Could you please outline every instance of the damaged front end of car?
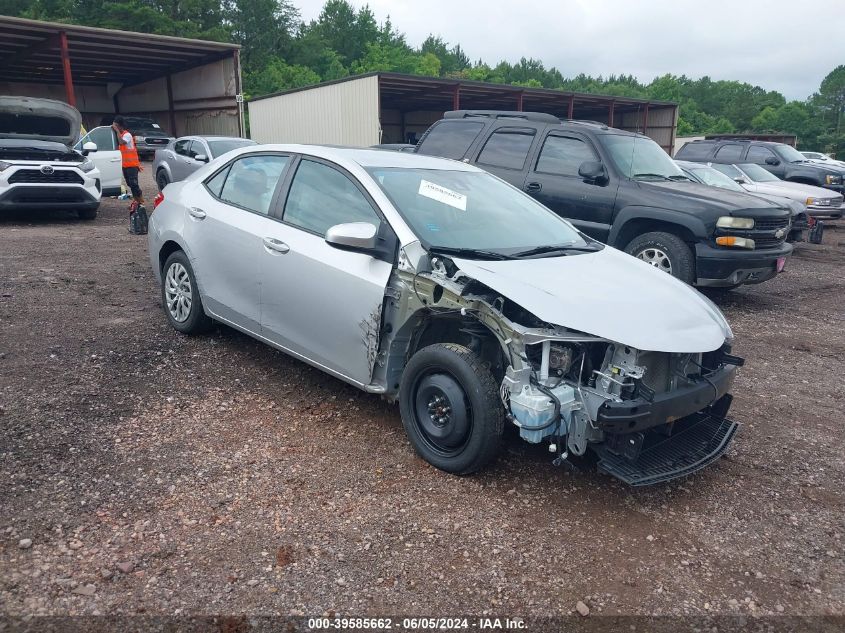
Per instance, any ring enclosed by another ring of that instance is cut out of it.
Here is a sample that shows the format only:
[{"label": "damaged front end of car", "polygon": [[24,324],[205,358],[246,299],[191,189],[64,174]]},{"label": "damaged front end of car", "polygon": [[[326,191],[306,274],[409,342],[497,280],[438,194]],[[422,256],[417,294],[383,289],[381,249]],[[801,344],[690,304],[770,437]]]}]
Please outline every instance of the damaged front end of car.
[{"label": "damaged front end of car", "polygon": [[739,425],[726,417],[731,401],[730,388],[742,359],[730,353],[730,335],[712,351],[688,352],[639,350],[625,343],[545,321],[509,297],[466,273],[455,259],[426,252],[416,244],[403,248],[385,299],[378,349],[373,362],[373,380],[388,398],[396,398],[403,368],[415,351],[435,342],[456,342],[474,351],[489,366],[500,385],[500,395],[506,418],[518,427],[521,438],[531,443],[547,442],[557,464],[563,464],[570,456],[595,455],[599,470],[637,487],[692,474],[724,454]]}]

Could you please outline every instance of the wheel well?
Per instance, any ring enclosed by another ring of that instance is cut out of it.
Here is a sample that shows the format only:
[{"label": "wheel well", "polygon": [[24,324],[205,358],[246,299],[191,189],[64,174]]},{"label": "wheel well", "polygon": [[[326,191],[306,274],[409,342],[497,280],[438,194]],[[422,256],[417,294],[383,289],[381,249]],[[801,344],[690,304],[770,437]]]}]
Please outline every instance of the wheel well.
[{"label": "wheel well", "polygon": [[505,364],[505,358],[500,344],[492,332],[475,319],[453,314],[447,315],[439,315],[435,314],[428,317],[424,323],[413,334],[407,357],[409,358],[420,349],[438,343],[457,343],[473,351],[481,358],[488,363],[494,375],[500,380],[504,376]]},{"label": "wheel well", "polygon": [[693,244],[698,241],[692,232],[684,226],[664,221],[645,218],[641,218],[631,220],[625,223],[617,235],[613,245],[618,248],[623,249],[636,237],[645,233],[652,232],[666,232],[676,235],[689,244]]},{"label": "wheel well", "polygon": [[158,258],[159,260],[159,269],[162,269],[168,257],[175,252],[182,250],[181,246],[174,241],[166,241],[160,249]]}]

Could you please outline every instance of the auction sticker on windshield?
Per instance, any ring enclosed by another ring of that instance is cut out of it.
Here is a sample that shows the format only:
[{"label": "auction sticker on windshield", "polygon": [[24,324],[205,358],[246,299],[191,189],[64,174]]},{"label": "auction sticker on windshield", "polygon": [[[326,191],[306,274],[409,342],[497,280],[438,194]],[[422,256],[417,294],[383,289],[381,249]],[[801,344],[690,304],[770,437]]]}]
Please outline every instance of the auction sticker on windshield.
[{"label": "auction sticker on windshield", "polygon": [[426,180],[421,180],[418,194],[448,205],[460,210],[466,211],[467,203],[467,196],[459,193]]}]

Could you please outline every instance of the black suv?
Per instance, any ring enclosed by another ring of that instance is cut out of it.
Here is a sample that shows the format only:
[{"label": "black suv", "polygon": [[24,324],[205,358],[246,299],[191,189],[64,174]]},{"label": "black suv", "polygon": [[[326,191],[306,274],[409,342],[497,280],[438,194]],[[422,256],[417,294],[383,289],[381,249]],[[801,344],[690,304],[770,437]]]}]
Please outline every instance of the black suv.
[{"label": "black suv", "polygon": [[841,193],[845,193],[845,169],[812,162],[790,145],[782,143],[735,139],[691,141],[685,144],[676,154],[676,159],[697,162],[708,162],[724,164],[756,163],[783,180],[822,187]]},{"label": "black suv", "polygon": [[[149,158],[154,156],[156,150],[165,148],[175,138],[166,132],[151,118],[139,116],[123,116],[127,127],[135,138],[137,150],[141,158]],[[101,120],[101,125],[111,125],[115,115],[106,115]]]},{"label": "black suv", "polygon": [[418,153],[445,157],[475,164],[523,190],[592,237],[623,250],[693,285],[725,288],[766,281],[781,271],[793,248],[784,241],[789,232],[790,211],[756,196],[713,188],[691,181],[651,138],[588,121],[562,121],[550,114],[494,111],[449,111],[424,134],[416,149]]}]

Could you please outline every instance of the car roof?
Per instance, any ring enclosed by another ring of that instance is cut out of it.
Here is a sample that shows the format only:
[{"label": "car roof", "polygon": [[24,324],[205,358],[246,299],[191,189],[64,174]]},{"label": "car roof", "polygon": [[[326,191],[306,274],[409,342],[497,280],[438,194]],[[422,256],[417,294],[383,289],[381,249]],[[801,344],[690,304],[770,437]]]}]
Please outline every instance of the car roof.
[{"label": "car roof", "polygon": [[481,172],[482,170],[465,163],[448,159],[403,152],[387,151],[376,149],[330,146],[324,145],[286,144],[263,144],[256,147],[250,147],[248,151],[275,151],[305,154],[332,161],[344,166],[355,165],[366,169],[375,167],[390,168],[409,168],[456,171]]},{"label": "car roof", "polygon": [[681,160],[675,160],[675,163],[680,166],[689,169],[702,168],[706,167],[710,167],[710,165],[703,163],[691,161]]}]

